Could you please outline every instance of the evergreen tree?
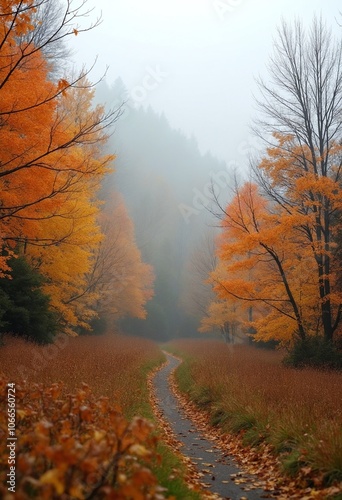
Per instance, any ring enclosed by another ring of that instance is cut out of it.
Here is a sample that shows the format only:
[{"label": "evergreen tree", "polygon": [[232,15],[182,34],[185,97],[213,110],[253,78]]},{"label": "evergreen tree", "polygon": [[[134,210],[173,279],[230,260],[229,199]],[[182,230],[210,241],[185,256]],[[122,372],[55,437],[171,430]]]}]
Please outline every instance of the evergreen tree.
[{"label": "evergreen tree", "polygon": [[49,297],[40,290],[45,279],[36,270],[31,267],[23,257],[20,256],[9,260],[11,271],[9,276],[0,280],[0,330],[2,333],[6,332],[23,337],[41,344],[48,343],[52,341],[57,329],[57,317],[49,308],[50,302]]}]

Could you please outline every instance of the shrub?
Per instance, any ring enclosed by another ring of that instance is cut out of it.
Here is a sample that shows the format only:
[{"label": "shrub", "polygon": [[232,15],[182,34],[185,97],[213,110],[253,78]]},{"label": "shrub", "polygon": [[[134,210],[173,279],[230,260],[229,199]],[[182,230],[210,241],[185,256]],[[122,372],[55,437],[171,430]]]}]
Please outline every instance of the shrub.
[{"label": "shrub", "polygon": [[[148,466],[150,461],[154,458],[157,441],[153,431],[153,426],[147,420],[137,417],[130,423],[126,420],[118,407],[109,403],[108,398],[94,396],[88,385],[84,384],[75,394],[64,395],[62,383],[55,383],[50,386],[22,382],[16,386],[17,421],[16,432],[16,497],[23,499],[72,499],[137,498],[164,499],[162,491]],[[7,471],[5,466],[0,473],[0,496],[5,497],[7,490]],[[1,402],[3,408],[6,404],[6,382],[4,376],[0,376]],[[0,417],[0,431],[7,436],[7,416],[4,411]],[[6,439],[2,439],[0,445],[1,457],[7,457],[9,452]]]},{"label": "shrub", "polygon": [[332,342],[326,341],[322,336],[312,336],[314,337],[309,337],[304,340],[300,339],[296,341],[284,360],[284,365],[300,368],[307,366],[315,368],[323,368],[341,370],[342,368],[342,353]]}]

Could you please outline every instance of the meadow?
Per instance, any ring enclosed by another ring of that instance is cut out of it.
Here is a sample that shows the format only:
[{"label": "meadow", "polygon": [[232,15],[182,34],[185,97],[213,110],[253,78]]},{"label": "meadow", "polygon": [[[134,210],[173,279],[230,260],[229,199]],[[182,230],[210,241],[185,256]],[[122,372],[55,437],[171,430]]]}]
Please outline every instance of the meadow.
[{"label": "meadow", "polygon": [[[54,345],[38,346],[7,336],[0,349],[1,395],[4,403],[7,382],[16,383],[18,388],[17,410],[19,434],[29,436],[18,448],[19,480],[32,481],[30,495],[39,487],[38,498],[62,498],[60,493],[67,483],[75,498],[92,498],[84,489],[89,474],[110,461],[113,443],[125,442],[127,447],[117,453],[120,457],[116,480],[121,489],[122,499],[130,492],[139,495],[143,487],[148,488],[152,498],[163,498],[162,484],[166,494],[178,498],[199,499],[199,494],[187,488],[185,467],[163,442],[162,434],[155,431],[157,422],[152,410],[147,381],[148,375],[165,360],[158,345],[148,340],[113,334],[99,337],[87,336],[74,338],[61,336]],[[281,465],[280,473],[301,480],[301,486],[328,487],[342,480],[342,373],[288,368],[281,364],[283,353],[241,345],[233,346],[210,340],[178,340],[167,346],[169,350],[182,357],[184,361],[175,374],[180,391],[209,415],[210,424],[224,434],[237,435],[245,447],[261,447],[267,445]],[[64,461],[73,465],[74,475],[66,480]],[[3,412],[0,422],[0,434],[6,434],[6,420]],[[70,454],[60,455],[70,439]],[[37,457],[50,456],[50,462],[41,462]],[[49,432],[42,423],[49,422],[53,424]],[[146,423],[136,419],[137,415],[147,419]],[[90,450],[98,450],[97,454],[89,456]],[[2,447],[1,454],[7,454],[6,448]],[[43,476],[43,487],[38,481]],[[103,498],[96,493],[94,498]]]},{"label": "meadow", "polygon": [[[115,498],[125,498],[132,493],[136,499],[145,496],[144,487],[148,488],[151,498],[163,498],[163,492],[158,489],[160,484],[167,493],[180,498],[198,498],[197,494],[188,489],[183,476],[186,472],[182,463],[164,443],[156,429],[156,422],[150,402],[147,381],[148,374],[163,362],[164,357],[157,344],[147,340],[115,334],[101,336],[59,337],[54,345],[38,346],[17,338],[5,337],[0,349],[1,383],[1,405],[5,405],[6,383],[15,383],[17,387],[17,414],[18,436],[28,435],[29,442],[19,438],[17,450],[18,458],[17,478],[22,498],[57,498],[93,498],[89,490],[98,479],[92,479],[89,487],[87,476],[106,463],[114,465],[112,454],[116,451],[120,468],[114,467],[115,477],[108,472],[107,476],[116,483]],[[61,455],[61,449],[66,447],[65,436],[66,431],[71,443],[70,454]],[[6,435],[6,421],[4,411],[0,423],[0,435]],[[74,465],[72,479],[66,476],[65,464]],[[46,421],[53,424],[47,436],[44,429]],[[103,496],[96,490],[94,498],[107,498],[109,489]],[[42,462],[36,457],[49,456],[51,461]],[[121,443],[126,443],[124,450],[115,449]],[[6,447],[1,447],[2,460],[7,451]],[[98,450],[98,454],[88,456],[92,449]],[[27,493],[27,483],[34,489]],[[142,422],[137,416],[144,417],[147,423]],[[0,482],[6,482],[3,474]],[[137,468],[137,463],[141,463],[141,468]]]},{"label": "meadow", "polygon": [[342,373],[318,371],[310,369],[297,370],[285,367],[281,364],[282,353],[241,345],[233,346],[210,340],[181,340],[171,344],[170,350],[182,357],[185,361],[176,371],[176,379],[179,387],[198,407],[207,411],[210,417],[210,422],[224,433],[233,433],[240,434],[243,445],[254,446],[270,445],[272,452],[280,461],[283,473],[293,477],[304,476],[308,485],[326,486],[342,481]]},{"label": "meadow", "polygon": [[140,413],[144,413],[148,399],[146,389],[146,375],[148,371],[163,361],[163,356],[156,343],[142,339],[115,334],[102,336],[86,336],[74,337],[60,336],[54,345],[40,346],[26,342],[18,338],[5,337],[4,345],[0,349],[0,365],[7,378],[14,382],[24,378],[31,382],[38,382],[47,385],[57,382],[63,382],[65,393],[74,391],[80,387],[82,383],[88,384],[95,395],[108,397],[111,402],[119,404],[128,418]]}]

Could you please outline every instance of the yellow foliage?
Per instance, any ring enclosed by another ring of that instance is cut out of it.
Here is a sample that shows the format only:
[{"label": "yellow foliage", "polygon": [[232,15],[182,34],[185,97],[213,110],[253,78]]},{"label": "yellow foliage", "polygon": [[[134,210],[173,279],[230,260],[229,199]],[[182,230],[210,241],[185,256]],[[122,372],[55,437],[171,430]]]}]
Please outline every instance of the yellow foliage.
[{"label": "yellow foliage", "polygon": [[88,275],[88,286],[93,288],[92,284],[96,283],[95,290],[98,294],[97,310],[99,314],[109,316],[114,319],[118,319],[127,315],[143,319],[146,315],[145,304],[153,295],[153,282],[154,278],[151,266],[143,262],[140,252],[136,245],[133,224],[129,217],[123,200],[119,194],[113,194],[112,198],[107,203],[99,219],[104,238],[95,250],[92,260],[93,265]]}]

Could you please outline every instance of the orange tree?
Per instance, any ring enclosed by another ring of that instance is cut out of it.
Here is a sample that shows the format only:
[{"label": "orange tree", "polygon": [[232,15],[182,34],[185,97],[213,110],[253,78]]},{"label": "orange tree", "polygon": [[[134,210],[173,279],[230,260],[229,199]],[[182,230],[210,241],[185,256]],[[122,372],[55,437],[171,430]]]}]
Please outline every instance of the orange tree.
[{"label": "orange tree", "polygon": [[[119,113],[113,112],[105,113],[103,109],[91,107],[89,92],[92,86],[85,78],[85,70],[69,81],[64,77],[55,82],[50,74],[51,65],[43,54],[47,48],[82,30],[76,25],[71,25],[81,15],[79,9],[72,9],[72,2],[66,2],[64,15],[44,32],[44,23],[50,22],[44,16],[39,19],[38,13],[48,1],[37,4],[31,1],[4,1],[0,3],[1,26],[0,31],[0,95],[1,99],[0,114],[0,141],[8,147],[2,148],[0,177],[1,187],[1,205],[0,218],[2,239],[6,242],[33,242],[52,243],[61,240],[61,235],[45,237],[39,234],[41,221],[65,215],[64,202],[76,189],[77,183],[93,176],[103,175],[111,157],[99,157],[99,147],[106,138],[106,130],[116,119]],[[87,100],[85,111],[81,111],[82,101]]]},{"label": "orange tree", "polygon": [[[298,21],[293,29],[285,24],[279,29],[275,52],[271,60],[269,81],[260,81],[261,96],[259,100],[260,116],[256,129],[258,135],[269,144],[264,158],[252,167],[259,187],[248,183],[243,187],[236,189],[235,198],[223,213],[224,236],[220,244],[220,256],[227,264],[231,273],[228,281],[222,283],[213,275],[221,294],[239,297],[246,302],[258,300],[269,312],[256,326],[259,334],[271,338],[294,339],[297,335],[302,340],[315,333],[329,343],[336,337],[342,314],[342,300],[340,283],[341,267],[335,248],[340,230],[338,214],[341,210],[342,126],[341,113],[342,91],[342,45],[334,41],[322,20],[314,20],[312,27],[307,33]],[[250,272],[247,280],[244,273],[246,269]]]},{"label": "orange tree", "polygon": [[301,240],[305,254],[311,251],[314,267],[311,275],[316,285],[320,315],[320,327],[326,340],[331,342],[340,322],[342,310],[341,299],[335,285],[337,269],[331,267],[336,233],[336,213],[341,209],[341,178],[342,156],[341,144],[342,132],[341,107],[342,95],[342,48],[339,42],[333,40],[330,32],[321,20],[314,19],[311,29],[307,33],[298,21],[292,29],[285,24],[279,29],[275,52],[271,59],[269,82],[260,81],[261,97],[259,101],[261,119],[258,123],[258,134],[267,140],[269,146],[266,158],[254,168],[259,183],[268,199],[287,216],[292,234]]},{"label": "orange tree", "polygon": [[105,112],[102,107],[92,105],[93,85],[87,81],[87,71],[82,70],[74,77],[55,77],[65,69],[57,55],[61,53],[62,41],[94,26],[83,28],[78,24],[80,18],[86,14],[84,1],[76,6],[68,0],[60,4],[59,9],[51,9],[52,2],[48,0],[37,1],[0,1],[1,28],[0,32],[0,141],[3,146],[0,157],[0,229],[2,249],[0,271],[2,276],[8,271],[7,260],[13,253],[25,254],[26,259],[45,276],[44,290],[50,295],[52,308],[58,312],[61,325],[75,326],[87,322],[94,314],[91,306],[97,297],[91,293],[84,302],[69,300],[86,287],[86,275],[91,269],[92,257],[102,238],[98,221],[99,206],[96,196],[102,180],[114,158],[101,152],[107,137],[107,132],[121,112],[117,111]]},{"label": "orange tree", "polygon": [[144,320],[146,316],[145,304],[153,295],[153,282],[154,278],[151,266],[143,262],[140,251],[137,246],[135,241],[133,224],[129,216],[123,198],[117,193],[113,193],[106,203],[98,217],[102,236],[101,240],[91,253],[90,266],[85,276],[84,286],[76,289],[69,299],[68,304],[75,302],[78,304],[82,303],[90,297],[95,297],[94,308],[95,317],[100,319],[103,326],[109,325],[126,316],[136,317]]},{"label": "orange tree", "polygon": [[265,341],[273,339],[285,342],[295,338],[297,333],[302,340],[318,332],[320,325],[319,295],[315,275],[315,261],[310,246],[305,245],[305,237],[296,233],[294,227],[302,218],[301,213],[291,217],[286,210],[281,210],[260,194],[256,184],[247,183],[241,188],[236,188],[236,195],[225,210],[222,222],[223,230],[218,242],[218,255],[220,259],[218,266],[211,274],[210,279],[216,292],[221,299],[229,302],[231,307],[243,304],[250,311],[250,306],[255,305],[253,326],[256,330],[256,338]]}]

